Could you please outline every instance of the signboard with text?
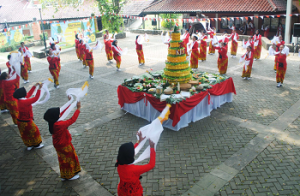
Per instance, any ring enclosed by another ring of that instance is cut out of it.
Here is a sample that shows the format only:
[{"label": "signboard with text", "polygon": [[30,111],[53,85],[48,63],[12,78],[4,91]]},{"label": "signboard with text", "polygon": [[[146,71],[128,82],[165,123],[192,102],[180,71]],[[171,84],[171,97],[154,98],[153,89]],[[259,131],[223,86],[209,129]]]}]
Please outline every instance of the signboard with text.
[{"label": "signboard with text", "polygon": [[51,26],[51,37],[56,41],[60,41],[59,45],[62,46],[74,46],[75,44],[75,34],[78,33],[80,38],[82,38],[90,43],[96,41],[94,20],[93,18],[91,19],[72,21],[67,21],[56,23],[52,23]]}]

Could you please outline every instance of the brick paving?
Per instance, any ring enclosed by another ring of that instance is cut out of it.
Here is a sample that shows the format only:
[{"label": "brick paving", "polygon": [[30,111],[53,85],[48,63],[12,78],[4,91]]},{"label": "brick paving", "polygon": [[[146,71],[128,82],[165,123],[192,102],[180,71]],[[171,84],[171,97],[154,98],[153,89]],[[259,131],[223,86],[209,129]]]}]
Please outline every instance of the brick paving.
[{"label": "brick paving", "polygon": [[[90,123],[114,114],[120,110],[116,91],[118,85],[126,78],[141,74],[150,69],[157,70],[163,69],[167,54],[167,46],[162,44],[159,36],[150,36],[150,42],[144,44],[144,50],[146,62],[145,66],[139,67],[135,50],[134,39],[136,34],[128,34],[127,39],[119,40],[119,44],[122,48],[129,47],[128,55],[122,57],[121,72],[115,72],[115,63],[107,63],[104,49],[101,53],[95,52],[95,80],[88,79],[88,68],[83,69],[73,50],[61,55],[62,69],[60,76],[60,90],[50,87],[51,99],[44,105],[38,105],[33,108],[35,120],[45,141],[51,141],[47,124],[43,119],[43,115],[47,108],[62,106],[67,100],[65,92],[68,88],[79,87],[87,80],[89,81],[89,94],[82,99],[82,109],[77,122],[69,128],[78,128],[80,133],[73,136],[73,143],[78,155],[82,168],[100,185],[115,196],[119,177],[114,166],[119,145],[129,141],[136,142],[135,132],[141,127],[149,122],[128,114],[87,130],[81,125]],[[142,184],[144,188],[144,195],[180,195],[191,189],[202,178],[217,168],[241,149],[251,142],[261,130],[254,131],[249,127],[243,127],[232,121],[219,121],[216,113],[212,112],[212,116],[194,123],[178,132],[166,129],[163,133],[158,147],[156,167],[151,171],[143,175]],[[252,80],[247,81],[241,80],[242,65],[238,65],[239,58],[229,58],[228,76],[233,78],[237,92],[232,103],[224,104],[217,112],[266,127],[275,122],[299,101],[300,90],[299,85],[300,80],[298,76],[299,72],[298,57],[291,55],[288,59],[288,68],[284,85],[281,89],[276,88],[275,76],[273,69],[274,56],[265,58],[267,51],[263,49],[262,60],[254,62],[254,68],[252,72]],[[2,114],[0,118],[0,177],[1,195],[75,195],[79,194],[68,182],[64,183],[60,182],[59,175],[53,170],[53,166],[44,161],[35,151],[27,152],[16,128],[8,125],[10,118],[9,114]],[[297,155],[297,141],[294,147],[285,141],[277,140],[272,143],[224,187],[215,195],[270,195],[279,193],[281,195],[299,195],[299,186],[293,182],[298,180]],[[46,59],[32,59],[33,72],[29,74],[30,83],[25,85],[20,84],[28,89],[36,82],[40,82],[51,76],[48,70]],[[207,61],[199,63],[199,70],[211,72],[217,72],[217,55],[212,56],[208,55]],[[300,121],[298,117],[283,130],[278,131],[299,135]],[[239,47],[238,56],[246,52]],[[0,68],[5,68],[5,64],[0,61]],[[254,178],[258,178],[258,184],[253,183]],[[278,174],[277,170],[283,173]]]},{"label": "brick paving", "polygon": [[51,195],[59,195],[63,196],[72,195],[79,195],[70,187],[68,187],[68,183],[62,183],[59,177],[47,164],[47,163],[38,157],[35,152],[26,153],[26,156],[18,158],[12,161],[8,161],[0,166],[1,176],[0,175],[1,187],[2,189],[0,194],[4,196],[5,195],[26,195],[30,196]]},{"label": "brick paving", "polygon": [[300,173],[299,158],[300,154],[299,150],[300,146],[277,140],[275,140],[260,154],[247,166],[237,175],[224,187],[216,195],[229,195],[227,196],[234,195],[267,195],[300,195]]},{"label": "brick paving", "polygon": [[[157,163],[155,169],[143,175],[142,183],[145,191],[145,195],[164,195],[169,192],[172,195],[178,195],[188,189],[205,174],[209,172],[249,142],[257,133],[244,128],[239,128],[232,124],[228,123],[219,123],[217,119],[209,118],[205,121],[193,123],[189,128],[185,128],[177,132],[172,131],[167,129],[163,132],[159,143],[157,147]],[[113,193],[117,192],[116,191],[118,180],[118,175],[115,167],[116,157],[120,143],[131,141],[136,143],[136,132],[140,127],[148,124],[148,122],[127,113],[125,116],[105,124],[97,128],[92,129],[73,139],[73,144],[77,150],[81,165],[88,172],[102,185]]]},{"label": "brick paving", "polygon": [[294,134],[300,135],[299,131],[300,127],[300,117],[298,117],[295,121],[288,126],[285,130],[286,131],[292,133],[296,133]]}]

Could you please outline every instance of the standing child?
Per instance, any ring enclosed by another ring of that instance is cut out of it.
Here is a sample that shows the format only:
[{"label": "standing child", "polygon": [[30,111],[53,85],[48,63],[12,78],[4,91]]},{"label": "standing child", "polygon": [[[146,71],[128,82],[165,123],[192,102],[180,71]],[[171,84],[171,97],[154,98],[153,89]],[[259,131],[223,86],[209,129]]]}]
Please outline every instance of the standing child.
[{"label": "standing child", "polygon": [[[28,93],[27,93],[25,88],[23,87],[16,90],[13,95],[14,98],[17,99],[18,110],[19,112],[18,120],[17,122],[20,134],[24,144],[27,146],[27,150],[31,150],[34,148],[38,149],[43,147],[42,140],[39,130],[39,129],[34,122],[33,119],[32,104],[39,100],[39,96],[40,98],[41,89],[43,84],[37,83],[36,85],[32,87]],[[36,88],[37,85],[39,87],[35,96],[31,98],[31,97],[34,92]]]},{"label": "standing child", "polygon": [[145,64],[144,54],[143,51],[143,47],[142,43],[144,43],[140,40],[144,39],[144,37],[139,35],[138,36],[137,34],[135,43],[136,45],[136,52],[138,56],[139,66],[140,64],[140,66]]},{"label": "standing child", "polygon": [[199,36],[200,46],[199,52],[200,51],[198,60],[204,61],[206,60],[207,48],[207,41],[206,43],[207,36],[205,34],[204,29],[201,33],[201,36]]},{"label": "standing child", "polygon": [[81,104],[77,101],[77,109],[71,118],[67,120],[63,121],[59,121],[59,119],[65,111],[60,111],[60,107],[52,108],[48,109],[44,115],[44,119],[48,122],[49,131],[52,136],[53,142],[53,146],[55,147],[58,157],[60,172],[60,176],[62,181],[69,180],[75,180],[79,178],[79,174],[78,174],[81,170],[80,164],[74,147],[72,144],[72,137],[68,129],[68,127],[75,123],[80,113]]},{"label": "standing child", "polygon": [[220,47],[215,47],[215,49],[217,49],[219,53],[218,62],[217,61],[218,65],[219,73],[222,74],[226,74],[228,65],[227,46],[226,48],[226,46],[227,44],[222,42]]}]

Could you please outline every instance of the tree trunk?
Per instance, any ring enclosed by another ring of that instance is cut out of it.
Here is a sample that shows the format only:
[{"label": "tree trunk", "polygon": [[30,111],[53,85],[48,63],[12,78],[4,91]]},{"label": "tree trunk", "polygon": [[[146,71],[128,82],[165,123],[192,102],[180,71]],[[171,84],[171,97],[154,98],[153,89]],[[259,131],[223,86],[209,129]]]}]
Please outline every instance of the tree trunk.
[{"label": "tree trunk", "polygon": [[119,4],[120,0],[113,0],[114,8],[115,14],[119,14],[120,8]]}]

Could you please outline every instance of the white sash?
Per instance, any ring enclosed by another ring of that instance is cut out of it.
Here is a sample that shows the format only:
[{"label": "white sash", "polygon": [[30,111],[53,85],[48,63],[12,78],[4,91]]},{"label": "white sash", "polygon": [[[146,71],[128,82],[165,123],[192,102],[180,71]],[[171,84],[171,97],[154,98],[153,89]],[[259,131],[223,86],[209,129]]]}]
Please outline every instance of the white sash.
[{"label": "white sash", "polygon": [[[59,119],[58,121],[61,121],[65,119],[76,106],[78,101],[87,94],[88,90],[88,83],[87,80],[81,88],[69,88],[66,92],[67,96],[69,96],[72,98],[67,103],[60,108],[60,113],[64,111],[68,106],[70,106]],[[73,102],[74,99],[73,96],[76,97],[76,101]]]}]

